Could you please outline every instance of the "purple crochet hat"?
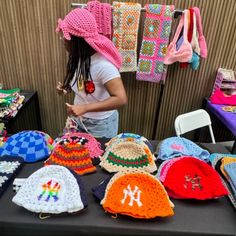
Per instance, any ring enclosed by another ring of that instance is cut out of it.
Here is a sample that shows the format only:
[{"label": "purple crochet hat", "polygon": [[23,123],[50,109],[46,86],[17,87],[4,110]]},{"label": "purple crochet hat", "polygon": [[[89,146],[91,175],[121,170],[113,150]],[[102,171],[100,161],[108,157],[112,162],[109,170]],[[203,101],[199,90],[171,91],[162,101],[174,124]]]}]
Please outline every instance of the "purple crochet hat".
[{"label": "purple crochet hat", "polygon": [[71,41],[71,35],[84,38],[84,39],[95,51],[100,53],[119,69],[122,63],[122,59],[120,54],[117,49],[114,45],[111,40],[104,36],[98,33],[97,25],[96,21],[94,17],[88,10],[84,9],[76,8],[70,12],[65,16],[64,20],[60,19],[58,21],[58,25],[56,29],[56,33],[62,31],[64,38]]}]

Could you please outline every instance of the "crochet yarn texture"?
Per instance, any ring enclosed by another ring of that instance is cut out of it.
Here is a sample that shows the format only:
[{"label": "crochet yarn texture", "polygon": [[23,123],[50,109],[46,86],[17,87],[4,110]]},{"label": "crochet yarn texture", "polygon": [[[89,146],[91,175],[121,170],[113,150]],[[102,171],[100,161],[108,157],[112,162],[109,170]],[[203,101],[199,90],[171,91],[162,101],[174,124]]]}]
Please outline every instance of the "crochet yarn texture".
[{"label": "crochet yarn texture", "polygon": [[144,144],[144,145],[136,143],[133,141],[128,141],[116,140],[118,141],[117,145],[113,144],[110,149],[109,147],[106,151],[101,161],[100,166],[109,172],[115,172],[129,170],[143,170],[150,173],[156,172],[157,168],[155,164],[153,156],[149,148]]},{"label": "crochet yarn texture", "polygon": [[152,144],[150,143],[148,139],[143,136],[137,134],[131,133],[121,133],[114,137],[115,138],[110,139],[110,141],[106,143],[106,146],[109,147],[118,140],[135,141],[138,143],[143,143],[147,145],[153,154],[154,150]]},{"label": "crochet yarn texture", "polygon": [[107,185],[105,196],[101,203],[105,211],[115,214],[116,213],[126,215],[136,218],[148,219],[158,217],[165,217],[174,215],[173,208],[172,210],[173,204],[170,200],[162,184],[154,177],[146,172],[141,172],[138,171],[134,172],[120,172],[114,175]]},{"label": "crochet yarn texture", "polygon": [[122,61],[121,56],[117,49],[114,45],[111,40],[104,36],[98,33],[97,25],[96,21],[94,17],[88,10],[84,9],[76,8],[68,13],[65,17],[64,20],[60,19],[58,21],[58,25],[56,31],[58,32],[62,31],[64,38],[71,41],[71,35],[84,38],[87,43],[97,52],[102,54],[106,58],[119,69],[121,66]]},{"label": "crochet yarn texture", "polygon": [[122,65],[119,72],[123,72],[136,71],[137,69],[137,40],[139,24],[141,8],[141,5],[138,3],[113,2],[113,37],[112,41],[121,54],[122,58]]},{"label": "crochet yarn texture", "polygon": [[184,199],[193,199],[202,200],[213,199],[221,197],[228,195],[228,191],[227,190],[222,183],[220,177],[216,171],[210,166],[203,161],[196,158],[190,157],[186,157],[184,158],[179,158],[179,160],[173,163],[168,170],[166,177],[163,183],[170,197]]},{"label": "crochet yarn texture", "polygon": [[204,161],[209,161],[210,153],[206,150],[203,149],[193,142],[185,138],[181,137],[169,137],[171,138],[164,139],[161,143],[159,149],[158,155],[158,159],[163,160],[171,159],[180,156],[193,156],[198,158]]},{"label": "crochet yarn texture", "polygon": [[104,152],[101,148],[101,143],[96,140],[92,135],[87,133],[74,132],[72,133],[67,133],[60,137],[55,140],[54,145],[55,146],[60,143],[60,144],[71,143],[79,143],[85,145],[86,148],[88,148],[90,157],[92,158],[96,158],[100,157],[103,153]]},{"label": "crochet yarn texture", "polygon": [[44,163],[46,165],[51,165],[56,164],[61,165],[67,167],[72,170],[76,173],[82,175],[90,173],[95,172],[97,167],[93,166],[91,159],[89,155],[89,150],[83,145],[71,143],[68,144],[56,146],[51,155]]},{"label": "crochet yarn texture", "polygon": [[94,17],[96,21],[98,29],[98,33],[103,35],[110,39],[111,39],[112,29],[111,25],[112,21],[112,8],[110,4],[108,3],[101,3],[98,1],[89,1],[86,6],[85,9],[87,9]]},{"label": "crochet yarn texture", "polygon": [[14,178],[21,169],[24,161],[23,158],[19,157],[17,157],[5,156],[0,158],[0,198],[1,196],[7,188],[11,182],[12,178]]},{"label": "crochet yarn texture", "polygon": [[142,80],[152,82],[156,82],[165,81],[167,68],[164,65],[164,57],[165,57],[171,29],[172,19],[172,14],[174,10],[174,6],[172,5],[147,4],[145,5],[146,11],[146,16],[144,24],[144,29],[142,43],[138,65],[138,68],[136,76],[136,80]]},{"label": "crochet yarn texture", "polygon": [[[87,206],[87,202],[85,201],[85,197],[84,186],[80,187],[77,180],[71,172],[66,168],[62,166],[52,165],[41,168],[28,177],[12,200],[16,204],[25,208],[30,211],[38,213],[59,214],[65,212],[71,213],[79,211],[83,209]],[[81,179],[79,182],[82,185]],[[79,179],[79,176],[76,177]]]},{"label": "crochet yarn texture", "polygon": [[51,151],[51,144],[52,140],[49,136],[44,133],[37,131],[22,131],[9,137],[5,144],[0,148],[0,156],[8,155],[10,156],[14,156],[18,157],[19,156],[23,158],[25,162],[35,162],[46,158],[50,155]]}]

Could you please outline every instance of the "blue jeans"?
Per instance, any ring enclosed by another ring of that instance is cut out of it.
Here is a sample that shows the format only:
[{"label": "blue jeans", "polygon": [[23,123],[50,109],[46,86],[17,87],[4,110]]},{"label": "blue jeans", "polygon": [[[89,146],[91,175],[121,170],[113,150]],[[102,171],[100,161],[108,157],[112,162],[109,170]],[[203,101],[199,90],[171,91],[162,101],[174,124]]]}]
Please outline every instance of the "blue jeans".
[{"label": "blue jeans", "polygon": [[103,119],[99,119],[83,118],[73,117],[71,116],[67,118],[66,125],[64,132],[84,132],[92,134],[94,137],[99,138],[103,138],[101,137],[108,138],[112,138],[118,134],[118,128],[119,116],[118,111],[115,111],[110,117]]}]

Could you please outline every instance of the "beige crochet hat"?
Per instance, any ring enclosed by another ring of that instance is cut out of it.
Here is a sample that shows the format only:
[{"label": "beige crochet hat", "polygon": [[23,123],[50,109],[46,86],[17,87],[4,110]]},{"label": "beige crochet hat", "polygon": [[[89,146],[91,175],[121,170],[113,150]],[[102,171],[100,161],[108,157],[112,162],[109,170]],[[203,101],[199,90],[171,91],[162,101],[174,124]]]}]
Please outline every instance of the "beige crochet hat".
[{"label": "beige crochet hat", "polygon": [[148,147],[134,142],[121,142],[116,145],[112,145],[111,148],[108,148],[105,153],[100,164],[100,166],[109,172],[115,172],[129,170],[142,170],[151,173],[156,172],[157,168],[155,164],[153,155]]}]

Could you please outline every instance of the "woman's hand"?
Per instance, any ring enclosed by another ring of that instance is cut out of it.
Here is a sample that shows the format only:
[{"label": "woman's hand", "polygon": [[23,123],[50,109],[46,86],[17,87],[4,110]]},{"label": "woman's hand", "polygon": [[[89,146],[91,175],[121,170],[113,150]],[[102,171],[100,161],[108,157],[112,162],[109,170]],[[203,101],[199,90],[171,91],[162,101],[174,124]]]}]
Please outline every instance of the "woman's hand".
[{"label": "woman's hand", "polygon": [[63,86],[62,83],[58,81],[58,84],[56,88],[57,89],[57,93],[61,95],[63,94],[67,94],[67,92],[64,88],[63,90]]},{"label": "woman's hand", "polygon": [[83,115],[83,114],[87,112],[86,105],[71,105],[67,103],[66,102],[67,110],[68,114],[71,115],[78,117]]}]

